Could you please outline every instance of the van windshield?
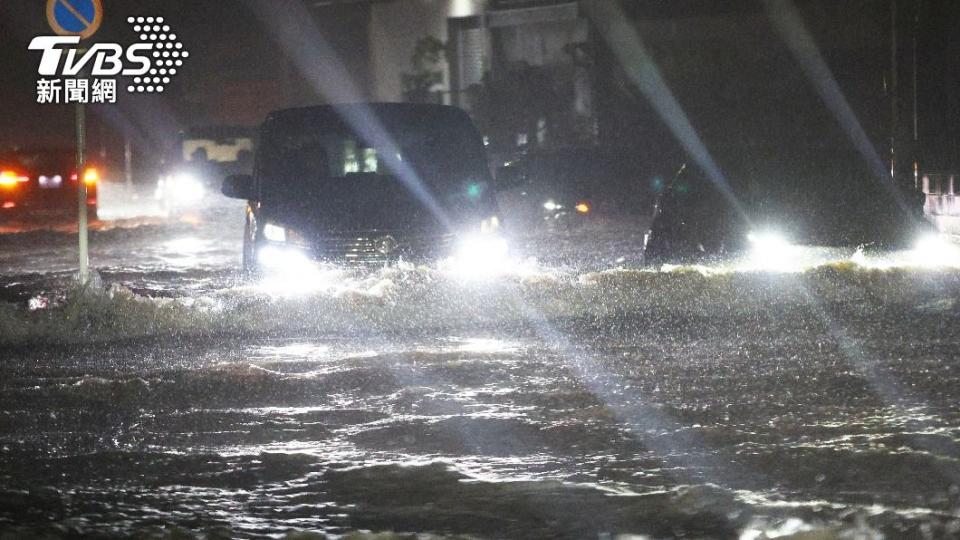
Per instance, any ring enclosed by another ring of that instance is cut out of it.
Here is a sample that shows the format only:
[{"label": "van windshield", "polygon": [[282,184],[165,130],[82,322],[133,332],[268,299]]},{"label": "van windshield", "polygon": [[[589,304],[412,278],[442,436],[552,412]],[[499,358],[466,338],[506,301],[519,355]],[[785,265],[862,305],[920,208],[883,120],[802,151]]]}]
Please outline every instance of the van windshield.
[{"label": "van windshield", "polygon": [[331,109],[274,120],[265,126],[259,172],[265,196],[296,197],[311,193],[348,190],[389,191],[403,185],[419,185],[440,202],[451,203],[482,199],[491,186],[481,139],[464,114],[452,114],[445,109],[421,108],[376,111],[373,116],[351,108],[335,111]]}]

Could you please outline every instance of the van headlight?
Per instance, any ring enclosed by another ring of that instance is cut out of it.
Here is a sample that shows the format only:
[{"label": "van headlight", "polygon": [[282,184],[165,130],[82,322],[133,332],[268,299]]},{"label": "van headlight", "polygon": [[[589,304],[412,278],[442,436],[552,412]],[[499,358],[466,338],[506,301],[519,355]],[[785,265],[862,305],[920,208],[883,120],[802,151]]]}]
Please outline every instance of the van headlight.
[{"label": "van headlight", "polygon": [[762,232],[752,232],[747,235],[747,238],[750,243],[753,250],[774,255],[791,248],[791,244],[782,234],[772,231],[764,231]]},{"label": "van headlight", "polygon": [[278,225],[273,223],[265,223],[263,230],[263,236],[268,241],[304,247],[309,245],[305,236],[295,229]]},{"label": "van headlight", "polygon": [[918,238],[910,255],[911,263],[916,266],[931,267],[960,266],[960,247],[943,235],[935,233],[928,233]]},{"label": "van headlight", "polygon": [[201,200],[204,196],[206,191],[202,182],[192,174],[183,172],[174,175],[167,181],[166,188],[171,191],[171,195],[176,202],[180,204],[190,204]]},{"label": "van headlight", "polygon": [[264,225],[263,234],[266,239],[270,241],[284,243],[286,242],[286,228],[270,223]]},{"label": "van headlight", "polygon": [[487,259],[501,259],[505,258],[508,252],[508,246],[506,240],[499,236],[494,236],[477,236],[467,237],[462,240],[458,247],[458,254],[461,259],[467,259],[478,262]]},{"label": "van headlight", "polygon": [[748,234],[747,239],[749,243],[749,260],[750,266],[760,269],[769,270],[778,270],[782,271],[796,269],[797,263],[797,248],[781,233],[774,231],[756,231]]},{"label": "van headlight", "polygon": [[512,265],[507,241],[501,236],[496,234],[475,234],[460,238],[451,259],[449,268],[460,278],[471,279],[482,279],[498,276],[510,271]]}]

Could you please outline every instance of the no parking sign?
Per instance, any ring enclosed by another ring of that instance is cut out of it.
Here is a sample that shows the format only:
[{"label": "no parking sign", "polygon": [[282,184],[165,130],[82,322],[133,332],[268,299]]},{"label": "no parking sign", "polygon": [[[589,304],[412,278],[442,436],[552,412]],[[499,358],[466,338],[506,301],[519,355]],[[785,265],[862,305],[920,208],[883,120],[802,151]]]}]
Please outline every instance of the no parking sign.
[{"label": "no parking sign", "polygon": [[[47,0],[47,22],[56,34],[70,36],[77,36],[81,39],[89,38],[98,30],[103,18],[103,8],[100,0]],[[87,190],[85,181],[77,181],[78,201],[78,232],[79,266],[78,278],[81,284],[86,284],[89,280]],[[83,101],[78,101],[76,108],[76,170],[78,175],[84,175],[85,167],[85,114]],[[86,79],[69,79],[76,92],[82,80],[85,87]]]},{"label": "no parking sign", "polygon": [[54,32],[60,35],[78,36],[83,39],[91,37],[100,27],[103,17],[103,8],[100,0],[47,0],[47,17],[48,23]]}]

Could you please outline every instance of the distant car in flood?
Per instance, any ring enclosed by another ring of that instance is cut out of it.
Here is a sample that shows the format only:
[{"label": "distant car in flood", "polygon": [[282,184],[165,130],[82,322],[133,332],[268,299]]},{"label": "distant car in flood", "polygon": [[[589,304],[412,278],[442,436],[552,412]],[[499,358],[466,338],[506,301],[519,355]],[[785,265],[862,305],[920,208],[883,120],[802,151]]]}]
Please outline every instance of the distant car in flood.
[{"label": "distant car in flood", "polygon": [[507,221],[513,228],[526,231],[565,229],[574,228],[598,219],[622,216],[647,215],[652,191],[650,186],[657,176],[641,154],[633,150],[593,146],[535,151],[506,159],[506,164],[497,169],[498,200]]},{"label": "distant car in flood", "polygon": [[926,242],[937,232],[920,215],[919,199],[908,190],[898,189],[891,180],[879,180],[852,165],[806,176],[785,171],[779,173],[746,175],[719,184],[695,170],[688,170],[667,184],[657,198],[655,216],[645,240],[645,259],[649,262],[692,262],[747,256],[761,267],[782,267],[804,247],[857,249],[871,246],[884,249],[911,249],[920,243]]},{"label": "distant car in flood", "polygon": [[204,126],[181,131],[178,141],[166,161],[163,172],[158,179],[155,196],[167,211],[175,211],[203,206],[210,202],[212,197],[219,197],[219,188],[224,177],[235,174],[248,174],[252,172],[256,129],[244,126]]},{"label": "distant car in flood", "polygon": [[282,272],[310,266],[315,260],[354,264],[380,264],[398,261],[427,261],[453,256],[472,269],[487,268],[505,255],[506,243],[498,234],[500,219],[482,139],[464,111],[448,106],[401,104],[355,104],[291,109],[271,113],[260,129],[254,175],[232,175],[223,182],[223,194],[248,201],[244,234],[243,263],[246,270]]},{"label": "distant car in flood", "polygon": [[73,150],[37,150],[11,152],[0,155],[0,220],[36,220],[51,221],[75,219],[79,210],[78,191],[81,181],[86,187],[86,206],[89,219],[97,219],[97,197],[100,172],[96,164],[89,164],[80,175],[76,168],[76,156]]}]

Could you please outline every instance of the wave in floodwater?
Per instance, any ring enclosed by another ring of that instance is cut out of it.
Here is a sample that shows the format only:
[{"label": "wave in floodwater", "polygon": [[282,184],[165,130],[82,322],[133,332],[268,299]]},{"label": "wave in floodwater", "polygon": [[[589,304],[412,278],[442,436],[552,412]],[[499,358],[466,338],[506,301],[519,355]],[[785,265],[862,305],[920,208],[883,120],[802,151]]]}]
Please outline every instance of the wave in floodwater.
[{"label": "wave in floodwater", "polygon": [[720,267],[678,266],[658,270],[621,268],[583,273],[530,267],[486,281],[463,280],[435,268],[404,266],[366,272],[330,267],[303,281],[246,281],[234,270],[104,271],[104,279],[111,285],[64,289],[70,278],[28,277],[5,286],[23,301],[0,305],[0,343],[106,341],[151,336],[374,334],[488,328],[526,328],[548,321],[589,323],[609,319],[641,320],[650,325],[680,317],[701,318],[756,315],[761,318],[826,308],[837,310],[839,316],[868,317],[897,312],[929,311],[956,315],[960,270],[865,266],[849,260],[793,272],[744,271]]},{"label": "wave in floodwater", "polygon": [[[347,336],[103,343],[57,349],[23,348],[0,364],[0,531],[19,537],[79,536],[188,538],[281,536],[292,529],[338,534],[359,530],[414,531],[496,538],[600,538],[624,533],[651,537],[948,538],[960,530],[960,415],[955,367],[922,332],[932,319],[904,322],[908,334],[869,339],[870,369],[866,371],[817,328],[798,318],[758,328],[735,316],[713,324],[632,325],[625,319],[600,334],[591,328],[554,326],[569,343],[558,348],[554,334],[490,332],[356,338]],[[901,382],[912,391],[893,400],[874,387],[871,371]],[[860,333],[872,326],[846,321]]]},{"label": "wave in floodwater", "polygon": [[[367,271],[330,266],[301,280],[245,281],[236,269],[236,246],[187,222],[98,231],[99,280],[86,289],[74,288],[62,250],[73,238],[57,232],[0,235],[0,245],[31,251],[32,263],[7,258],[0,300],[0,537],[286,537],[373,531],[356,537],[464,536],[497,538],[734,537],[744,538],[948,538],[960,535],[960,385],[955,359],[960,358],[960,271],[951,264],[918,265],[911,254],[867,254],[841,250],[807,253],[795,266],[763,269],[750,260],[645,268],[620,257],[561,257],[521,263],[494,279],[468,279],[441,268],[406,265]],[[30,272],[37,261],[53,261],[44,272]]]}]

